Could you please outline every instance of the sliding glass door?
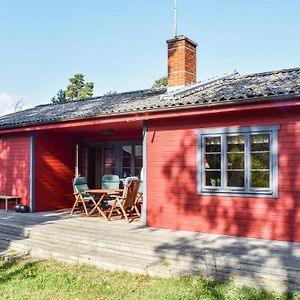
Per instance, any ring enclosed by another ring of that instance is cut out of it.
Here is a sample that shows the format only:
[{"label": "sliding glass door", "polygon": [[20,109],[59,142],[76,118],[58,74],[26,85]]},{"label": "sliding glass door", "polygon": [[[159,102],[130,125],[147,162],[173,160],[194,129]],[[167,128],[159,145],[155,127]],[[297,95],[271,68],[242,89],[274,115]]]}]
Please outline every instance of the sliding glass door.
[{"label": "sliding glass door", "polygon": [[129,176],[135,176],[140,177],[142,168],[142,145],[138,144],[133,144],[135,145],[122,145],[120,149],[121,149],[120,156],[119,161],[120,159],[120,164],[121,172],[119,173],[122,178],[125,178]]},{"label": "sliding glass door", "polygon": [[117,156],[117,152],[114,146],[103,146],[102,151],[103,155],[102,156],[102,173],[105,174],[116,174],[117,169],[116,168],[118,158]]},{"label": "sliding glass door", "polygon": [[143,150],[141,141],[128,142],[123,141],[121,142],[112,142],[100,144],[96,145],[94,149],[96,153],[95,158],[95,181],[97,184],[97,186],[101,185],[101,180],[104,175],[117,175],[121,178],[125,178],[131,176],[136,176],[140,178],[141,176],[143,157]]}]

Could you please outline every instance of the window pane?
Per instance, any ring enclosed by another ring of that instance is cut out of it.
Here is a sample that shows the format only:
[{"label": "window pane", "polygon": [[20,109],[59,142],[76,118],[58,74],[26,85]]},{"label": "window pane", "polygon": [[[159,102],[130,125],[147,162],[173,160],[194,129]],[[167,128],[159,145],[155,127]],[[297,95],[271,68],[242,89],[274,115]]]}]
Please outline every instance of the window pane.
[{"label": "window pane", "polygon": [[122,147],[123,161],[123,167],[128,168],[132,167],[131,166],[131,162],[132,148],[131,146],[124,146]]},{"label": "window pane", "polygon": [[115,174],[115,159],[116,161],[115,153],[115,149],[112,147],[108,148],[104,148],[103,154],[103,158],[104,174],[105,175]]},{"label": "window pane", "polygon": [[252,153],[251,156],[251,169],[269,169],[269,153]]},{"label": "window pane", "polygon": [[228,171],[227,174],[227,185],[230,187],[244,187],[244,172],[242,171]]},{"label": "window pane", "polygon": [[221,152],[221,137],[205,137],[205,152]]},{"label": "window pane", "polygon": [[230,152],[244,152],[244,136],[242,135],[238,135],[240,136],[231,136],[227,137],[227,151]]},{"label": "window pane", "polygon": [[244,154],[242,153],[230,153],[232,154],[227,154],[227,168],[230,169],[244,169]]},{"label": "window pane", "polygon": [[142,153],[143,155],[143,149],[142,145],[136,145],[135,148],[135,176],[141,177],[141,173],[143,162],[143,158]]},{"label": "window pane", "polygon": [[251,187],[264,188],[268,188],[269,186],[269,172],[265,171],[252,171],[251,174]]},{"label": "window pane", "polygon": [[269,145],[270,141],[270,139],[269,134],[254,134],[256,135],[251,135],[250,139],[251,147],[251,151],[269,151],[270,147]]},{"label": "window pane", "polygon": [[205,174],[205,178],[206,186],[221,186],[221,172],[219,171],[206,171]]},{"label": "window pane", "polygon": [[205,157],[205,169],[221,169],[221,155],[219,154],[206,154]]},{"label": "window pane", "polygon": [[131,164],[132,150],[132,146],[122,146],[122,177],[125,178],[132,175],[131,172]]}]

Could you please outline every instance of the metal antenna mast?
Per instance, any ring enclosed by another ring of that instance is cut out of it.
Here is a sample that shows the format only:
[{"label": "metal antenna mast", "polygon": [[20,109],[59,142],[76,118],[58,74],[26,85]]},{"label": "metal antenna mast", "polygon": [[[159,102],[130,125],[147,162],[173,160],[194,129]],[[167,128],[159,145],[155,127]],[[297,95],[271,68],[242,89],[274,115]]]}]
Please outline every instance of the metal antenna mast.
[{"label": "metal antenna mast", "polygon": [[174,0],[174,26],[173,33],[175,39],[177,35],[177,0]]}]

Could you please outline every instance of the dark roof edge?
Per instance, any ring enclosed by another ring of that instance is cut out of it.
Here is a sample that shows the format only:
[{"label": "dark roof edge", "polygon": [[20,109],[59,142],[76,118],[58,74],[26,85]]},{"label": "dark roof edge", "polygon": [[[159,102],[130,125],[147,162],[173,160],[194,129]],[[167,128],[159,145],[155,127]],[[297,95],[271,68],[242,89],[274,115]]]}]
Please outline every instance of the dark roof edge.
[{"label": "dark roof edge", "polygon": [[197,108],[214,107],[218,106],[239,105],[251,104],[256,102],[260,103],[273,102],[278,102],[282,100],[286,101],[289,100],[295,100],[300,99],[300,93],[298,94],[276,95],[265,97],[254,97],[250,99],[246,102],[235,99],[229,100],[225,102],[220,102],[216,101],[209,103],[198,104],[186,106],[182,106],[178,105],[173,107],[169,107],[156,109],[135,111],[118,113],[113,113],[111,114],[94,116],[91,118],[83,118],[63,119],[54,121],[35,123],[30,123],[19,126],[6,126],[0,127],[0,135],[2,130],[7,130],[11,129],[11,130],[44,125],[57,124],[65,123],[69,122],[82,121],[93,120],[101,118],[106,118],[130,115],[137,115],[153,113],[160,113],[160,112],[164,113],[170,111],[182,111],[191,110]]}]

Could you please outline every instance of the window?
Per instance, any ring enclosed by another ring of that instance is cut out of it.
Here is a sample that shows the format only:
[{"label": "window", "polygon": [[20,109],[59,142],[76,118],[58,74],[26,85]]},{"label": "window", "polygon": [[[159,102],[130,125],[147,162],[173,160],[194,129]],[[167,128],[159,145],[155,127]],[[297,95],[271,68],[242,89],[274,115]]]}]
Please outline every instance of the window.
[{"label": "window", "polygon": [[225,128],[202,130],[197,131],[198,143],[198,175],[198,194],[209,194],[264,197],[272,197],[276,198],[278,195],[278,134],[279,126],[259,126],[255,127]]}]

